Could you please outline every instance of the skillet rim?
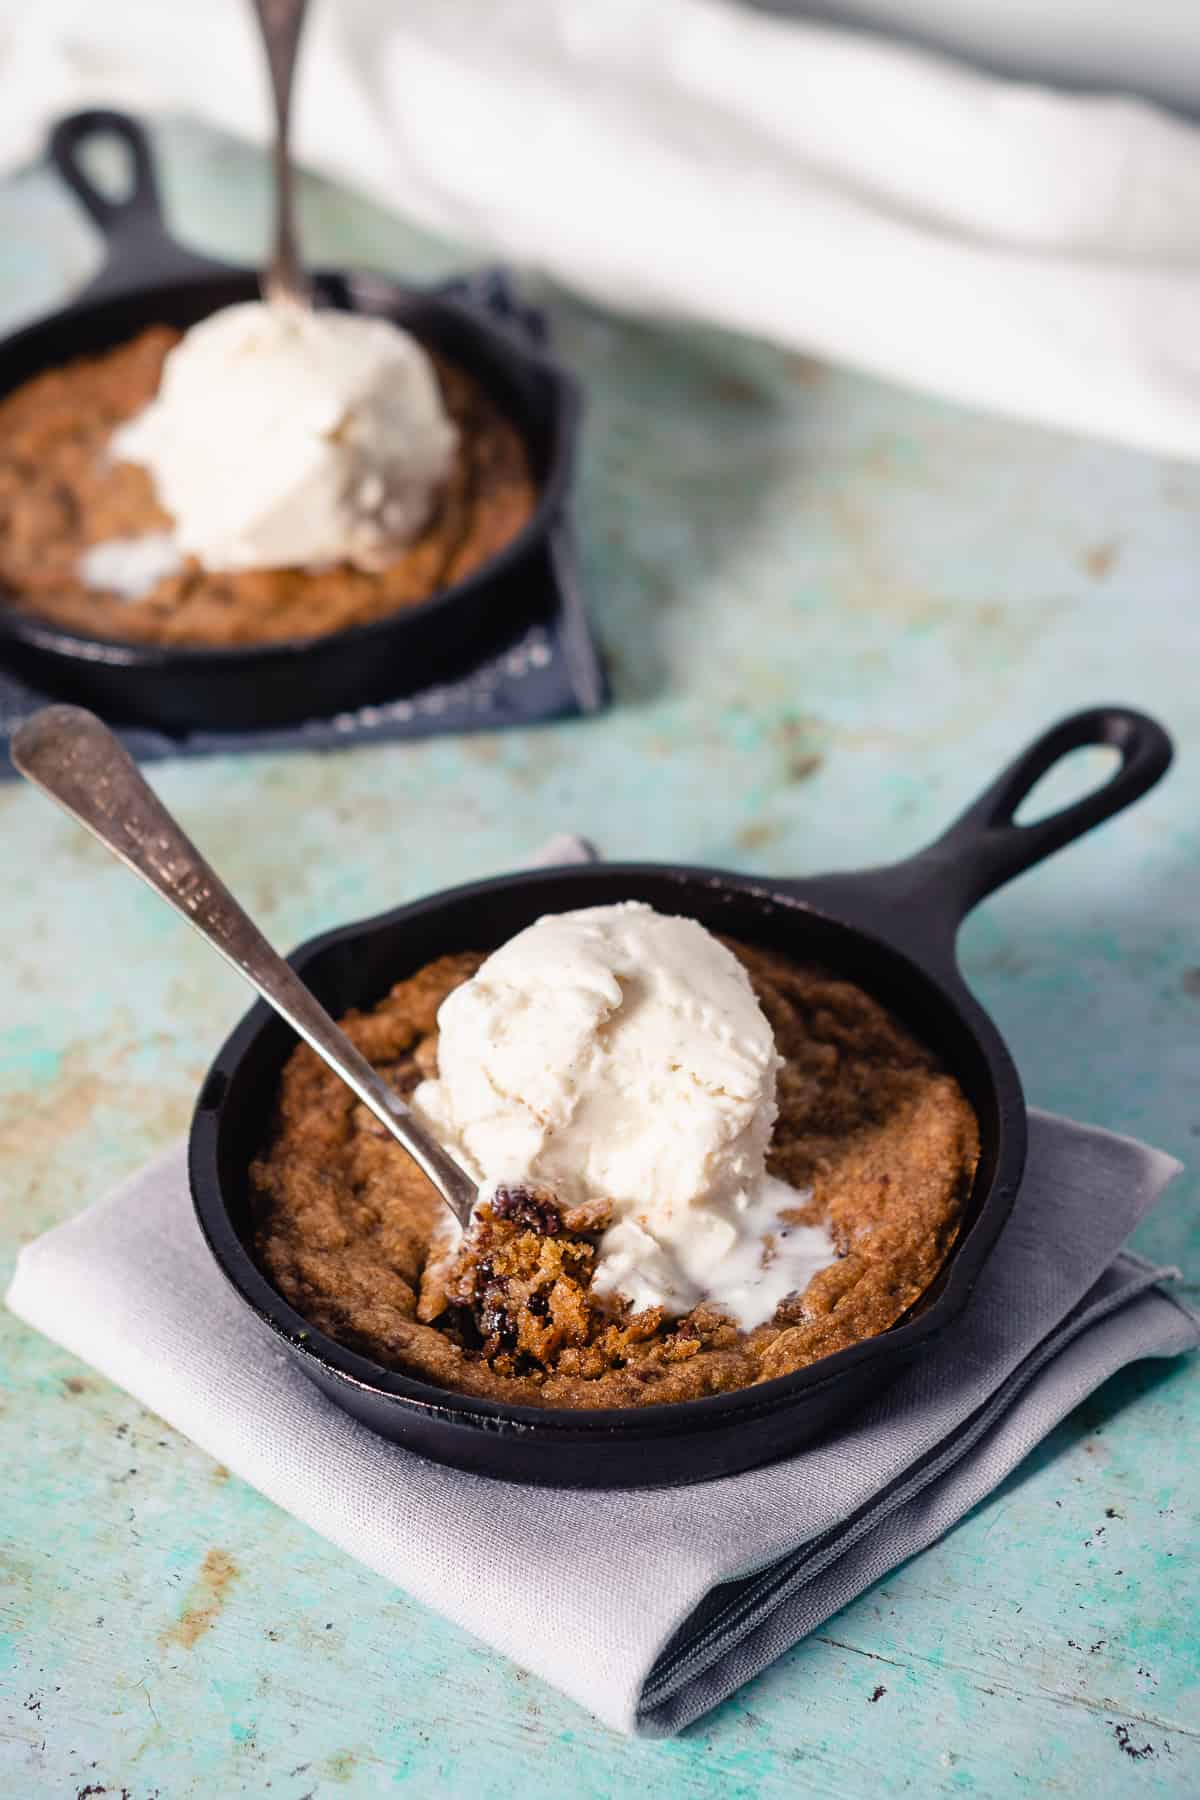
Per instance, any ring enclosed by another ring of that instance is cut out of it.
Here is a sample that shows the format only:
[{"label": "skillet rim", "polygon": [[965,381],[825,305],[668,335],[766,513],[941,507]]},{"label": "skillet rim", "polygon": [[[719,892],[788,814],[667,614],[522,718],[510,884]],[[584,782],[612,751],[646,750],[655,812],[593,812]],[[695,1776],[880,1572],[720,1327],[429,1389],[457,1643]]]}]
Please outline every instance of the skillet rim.
[{"label": "skillet rim", "polygon": [[[570,879],[580,884],[645,879],[720,888],[746,899],[822,918],[898,964],[951,1010],[979,1050],[996,1112],[996,1165],[971,1227],[952,1244],[938,1277],[945,1285],[923,1312],[789,1374],[725,1393],[631,1408],[560,1408],[511,1405],[449,1390],[376,1363],[308,1323],[265,1277],[242,1242],[225,1199],[217,1151],[231,1086],[240,1062],[275,1017],[262,1001],[255,1002],[223,1043],[201,1083],[189,1135],[188,1168],[194,1213],[213,1259],[238,1296],[287,1347],[340,1382],[468,1433],[558,1440],[622,1441],[695,1435],[738,1418],[748,1421],[780,1413],[873,1361],[900,1360],[939,1337],[962,1313],[1011,1213],[1023,1172],[1027,1148],[1027,1112],[1019,1076],[999,1031],[963,982],[952,961],[937,971],[890,937],[840,915],[828,902],[830,877],[780,881],[695,865],[602,861],[518,872],[456,885],[305,939],[288,958],[298,972],[331,947],[432,914],[448,904]],[[214,1105],[205,1099],[216,1078],[223,1090]],[[804,900],[810,885],[825,903]],[[883,900],[884,871],[873,871]]]}]

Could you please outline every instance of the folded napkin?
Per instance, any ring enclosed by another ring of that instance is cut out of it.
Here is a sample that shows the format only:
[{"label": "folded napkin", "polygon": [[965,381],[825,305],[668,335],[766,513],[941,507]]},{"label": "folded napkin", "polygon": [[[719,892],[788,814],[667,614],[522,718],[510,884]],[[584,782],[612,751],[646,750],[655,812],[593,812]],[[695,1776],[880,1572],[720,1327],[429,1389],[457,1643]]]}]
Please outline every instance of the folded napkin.
[{"label": "folded napkin", "polygon": [[[983,406],[1187,456],[1200,454],[1200,131],[1138,100],[1064,93],[992,77],[934,55],[809,20],[774,17],[720,0],[438,0],[342,0],[312,10],[299,72],[293,131],[299,157],[435,229],[539,266],[606,304],[722,323]],[[86,104],[190,112],[234,133],[265,139],[269,112],[250,8],[241,0],[127,0],[101,7],[92,0],[0,0],[0,164],[35,154],[53,117]],[[1117,87],[1132,65],[1111,57]]]},{"label": "folded napkin", "polygon": [[[1158,1283],[1169,1276],[1119,1247],[1179,1167],[1165,1154],[1105,1132],[1034,1113],[1028,1171],[1012,1217],[961,1322],[840,1434],[768,1468],[683,1490],[585,1492],[529,1489],[445,1469],[378,1438],[319,1394],[235,1296],[211,1259],[191,1210],[184,1147],[170,1149],[115,1192],[21,1250],[7,1302],[15,1313],[114,1381],[262,1492],[356,1557],[623,1731],[667,1736],[696,1719],[898,1563],[935,1540],[999,1483],[1064,1415],[1116,1370],[1142,1357],[1176,1355],[1200,1342],[1199,1322]],[[559,840],[560,858],[583,847]]]}]

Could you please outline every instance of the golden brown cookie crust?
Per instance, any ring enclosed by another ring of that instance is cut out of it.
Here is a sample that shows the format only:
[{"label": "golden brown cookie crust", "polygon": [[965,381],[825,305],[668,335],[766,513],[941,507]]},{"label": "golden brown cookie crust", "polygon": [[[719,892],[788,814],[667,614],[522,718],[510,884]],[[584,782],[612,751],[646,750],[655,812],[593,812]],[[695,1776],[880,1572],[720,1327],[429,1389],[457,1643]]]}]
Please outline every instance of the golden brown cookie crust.
[{"label": "golden brown cookie crust", "polygon": [[[286,1064],[270,1136],[252,1170],[257,1258],[268,1277],[307,1320],[346,1346],[445,1388],[508,1403],[587,1408],[674,1402],[725,1392],[788,1373],[890,1327],[932,1283],[958,1231],[979,1156],[978,1122],[956,1081],[879,1002],[851,983],[773,952],[728,941],[749,974],[783,1057],[770,1171],[811,1195],[805,1221],[827,1220],[839,1255],[765,1324],[746,1334],[718,1311],[702,1306],[681,1320],[591,1299],[587,1231],[524,1232],[519,1214],[487,1226],[484,1280],[471,1283],[438,1246],[442,1205],[411,1160],[309,1049],[300,1046]],[[361,1051],[404,1092],[436,1069],[436,1014],[443,998],[476,970],[483,957],[469,953],[441,958],[395,986],[378,1007],[342,1021]],[[484,1312],[452,1304],[474,1293]]]},{"label": "golden brown cookie crust", "polygon": [[166,530],[172,522],[157,504],[149,476],[141,466],[112,460],[108,450],[112,433],[156,394],[164,358],[182,334],[168,326],[152,326],[128,343],[94,357],[80,358],[37,376],[0,400],[0,593],[6,603],[85,634],[118,641],[218,647],[313,637],[361,625],[432,597],[477,569],[513,539],[536,510],[536,488],[522,438],[478,383],[442,358],[433,357],[446,408],[460,431],[455,463],[426,528],[390,566],[372,573],[341,565],[322,570],[290,569],[208,573],[194,560],[134,601],[88,588],[78,577],[79,556],[104,541]]}]

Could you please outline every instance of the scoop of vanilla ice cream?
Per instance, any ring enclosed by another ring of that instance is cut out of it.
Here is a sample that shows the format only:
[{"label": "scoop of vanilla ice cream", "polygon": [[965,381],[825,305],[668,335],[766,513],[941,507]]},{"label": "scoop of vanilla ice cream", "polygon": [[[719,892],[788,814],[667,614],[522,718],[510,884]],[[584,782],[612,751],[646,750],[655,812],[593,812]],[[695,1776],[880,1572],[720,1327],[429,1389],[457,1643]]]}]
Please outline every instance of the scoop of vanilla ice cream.
[{"label": "scoop of vanilla ice cream", "polygon": [[190,329],[166,357],[157,397],[113,436],[113,456],[147,467],[162,506],[173,516],[178,546],[212,571],[319,565],[345,561],[377,567],[421,530],[453,460],[458,434],[446,413],[430,359],[412,336],[386,320],[332,310],[312,311],[283,303],[246,302],[220,310]]},{"label": "scoop of vanilla ice cream", "polygon": [[593,1284],[642,1306],[659,1305],[681,1314],[705,1298],[726,1307],[746,1328],[770,1316],[778,1302],[834,1255],[826,1230],[781,1223],[779,1215],[808,1197],[767,1176],[764,1163],[776,1113],[775,1085],[779,1059],[770,1026],[738,959],[699,923],[631,902],[543,917],[490,956],[473,978],[448,995],[439,1012],[438,1077],[419,1086],[413,1101],[442,1141],[455,1151],[486,1190],[499,1182],[543,1183],[569,1205],[600,1197],[612,1203],[613,1222],[601,1239]]}]

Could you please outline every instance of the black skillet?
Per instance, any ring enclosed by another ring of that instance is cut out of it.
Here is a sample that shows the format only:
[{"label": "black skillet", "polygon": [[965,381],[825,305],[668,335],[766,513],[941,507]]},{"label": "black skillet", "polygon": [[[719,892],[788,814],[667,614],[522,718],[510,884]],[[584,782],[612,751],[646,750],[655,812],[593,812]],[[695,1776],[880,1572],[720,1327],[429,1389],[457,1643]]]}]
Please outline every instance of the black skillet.
[{"label": "black skillet", "polygon": [[[376,1002],[395,981],[447,951],[493,948],[542,914],[633,898],[695,918],[712,929],[823,964],[863,985],[897,1013],[958,1077],[979,1118],[983,1151],[959,1238],[933,1288],[893,1329],[794,1374],[739,1392],[680,1404],[592,1412],[509,1407],[450,1393],[382,1367],[308,1325],[260,1273],[249,1252],[248,1164],[261,1147],[281,1069],[296,1040],[272,1012],[258,1003],[224,1045],[204,1084],[191,1128],[190,1175],[197,1216],[211,1250],[232,1285],[328,1397],[382,1434],[431,1458],[483,1474],[545,1485],[606,1486],[674,1485],[705,1480],[777,1459],[842,1421],[957,1320],[1011,1210],[1026,1156],[1026,1111],[1017,1072],[995,1027],[964,985],[956,962],[955,940],[963,916],[986,894],[1138,799],[1171,763],[1171,740],[1155,722],[1126,708],[1100,707],[1068,718],[1039,738],[930,848],[896,866],[801,880],[762,880],[718,871],[642,864],[581,866],[522,874],[451,890],[309,941],[290,960],[333,1015]],[[1119,750],[1120,766],[1100,789],[1034,824],[1017,825],[1013,814],[1041,776],[1068,753],[1088,744]]]},{"label": "black skillet", "polygon": [[[0,603],[0,657],[38,687],[95,705],[108,719],[140,722],[179,732],[195,728],[232,729],[298,723],[404,695],[458,670],[504,640],[545,604],[547,556],[556,581],[570,581],[559,525],[571,472],[580,406],[577,386],[570,374],[502,324],[439,293],[409,289],[377,275],[324,273],[314,277],[318,294],[330,305],[390,317],[477,379],[517,427],[529,451],[539,491],[535,514],[519,534],[476,572],[423,603],[344,632],[257,646],[213,649],[118,643],[77,633]],[[136,122],[119,113],[91,110],[63,120],[50,135],[48,157],[104,236],[108,256],[97,278],[66,308],[0,342],[0,395],[74,357],[111,348],[156,323],[186,328],[221,307],[259,296],[258,274],[191,253],[173,240],[165,228],[148,140]],[[89,138],[119,138],[128,152],[132,181],[126,198],[110,199],[92,182],[79,158]]]}]

